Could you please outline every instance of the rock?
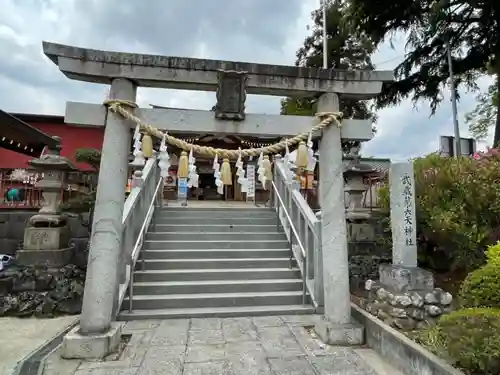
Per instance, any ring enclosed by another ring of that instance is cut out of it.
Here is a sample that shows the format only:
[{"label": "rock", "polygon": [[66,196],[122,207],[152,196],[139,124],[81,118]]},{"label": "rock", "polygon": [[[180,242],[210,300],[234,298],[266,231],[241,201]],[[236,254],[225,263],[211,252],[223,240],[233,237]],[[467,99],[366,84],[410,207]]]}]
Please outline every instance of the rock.
[{"label": "rock", "polygon": [[442,310],[440,307],[433,305],[426,305],[425,308],[426,313],[430,316],[432,317],[436,317],[442,314]]},{"label": "rock", "polygon": [[397,328],[404,331],[409,331],[415,329],[417,323],[412,319],[410,318],[397,318],[393,320],[393,325]]},{"label": "rock", "polygon": [[389,313],[388,315],[385,311],[381,310],[378,310],[377,314],[376,314],[379,319],[383,320],[389,318],[390,318]]},{"label": "rock", "polygon": [[46,291],[51,289],[51,284],[53,280],[53,276],[49,273],[45,273],[40,275],[36,278],[35,285],[35,287],[37,291]]},{"label": "rock", "polygon": [[10,276],[6,277],[0,278],[0,297],[8,295],[11,292],[13,287],[14,279],[12,276]]},{"label": "rock", "polygon": [[51,317],[59,314],[75,314],[80,313],[83,296],[85,276],[85,271],[73,265],[69,265],[60,269],[50,270],[44,267],[21,267],[13,266],[1,272],[0,277],[0,316],[11,316],[26,317],[34,315],[38,317]]},{"label": "rock", "polygon": [[439,303],[445,306],[451,305],[452,301],[453,301],[453,297],[451,293],[447,292],[444,293],[440,295]]},{"label": "rock", "polygon": [[388,310],[389,315],[396,318],[406,318],[407,316],[407,314],[405,310],[401,308],[399,308],[393,307]]},{"label": "rock", "polygon": [[82,299],[68,299],[61,302],[57,305],[57,310],[62,313],[72,315],[78,314],[81,310],[82,304]]},{"label": "rock", "polygon": [[438,303],[439,301],[434,292],[429,292],[431,293],[426,293],[424,299],[425,304],[429,304],[430,305]]},{"label": "rock", "polygon": [[55,302],[49,298],[45,298],[44,302],[37,306],[34,313],[36,317],[52,317],[56,306]]},{"label": "rock", "polygon": [[387,305],[386,303],[382,302],[375,301],[372,305],[373,306],[371,307],[377,311],[381,310],[386,311],[388,306]]},{"label": "rock", "polygon": [[418,307],[422,307],[424,304],[424,298],[417,292],[410,292],[409,295],[413,306]]},{"label": "rock", "polygon": [[5,316],[17,310],[19,305],[19,300],[16,296],[10,295],[8,295],[2,298],[2,302],[0,305],[0,316]]},{"label": "rock", "polygon": [[36,289],[36,283],[35,279],[24,279],[18,278],[20,279],[14,279],[14,281],[12,289],[13,292],[19,292],[32,291]]},{"label": "rock", "polygon": [[374,309],[373,311],[372,304],[370,303],[364,303],[364,302],[359,304],[360,306],[361,307],[368,312],[374,314]]},{"label": "rock", "polygon": [[407,314],[414,319],[419,320],[424,320],[425,318],[425,313],[423,310],[415,308],[412,308],[407,310]]},{"label": "rock", "polygon": [[404,307],[408,307],[408,306],[412,305],[412,301],[410,297],[406,294],[402,295],[399,295],[394,298],[395,302],[400,305]]},{"label": "rock", "polygon": [[389,293],[383,288],[381,288],[377,290],[376,295],[378,300],[381,301],[386,301],[388,299],[389,295]]},{"label": "rock", "polygon": [[365,290],[368,291],[372,290],[373,286],[375,285],[375,281],[374,281],[370,279],[365,282]]}]

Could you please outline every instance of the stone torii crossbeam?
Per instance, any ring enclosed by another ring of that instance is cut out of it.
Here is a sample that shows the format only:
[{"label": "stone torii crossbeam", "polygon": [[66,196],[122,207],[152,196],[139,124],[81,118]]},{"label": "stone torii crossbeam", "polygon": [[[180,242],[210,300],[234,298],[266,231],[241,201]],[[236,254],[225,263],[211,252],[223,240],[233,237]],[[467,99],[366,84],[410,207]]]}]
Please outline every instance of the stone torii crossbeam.
[{"label": "stone torii crossbeam", "polygon": [[[133,113],[149,124],[171,132],[214,133],[226,133],[244,135],[273,135],[286,137],[309,131],[318,120],[311,117],[250,114],[243,113],[246,94],[318,97],[318,112],[338,112],[340,99],[368,100],[380,93],[383,82],[394,80],[392,71],[347,71],[175,57],[101,51],[43,42],[43,51],[69,79],[111,85],[110,99],[136,101],[137,86],[205,91],[217,91],[216,112],[157,108],[136,108]],[[65,337],[63,356],[75,358],[101,357],[113,350],[121,331],[119,324],[113,322],[117,307],[118,280],[114,271],[118,268],[122,234],[123,199],[127,175],[127,169],[132,123],[113,113],[102,105],[67,102],[65,121],[70,124],[105,127],[101,164],[83,305],[79,327]],[[341,128],[332,125],[322,132],[320,146],[320,203],[322,207],[322,253],[325,320],[321,330],[324,341],[354,343],[361,337],[354,332],[351,321],[341,140],[367,141],[372,138],[371,120],[343,120]]]}]

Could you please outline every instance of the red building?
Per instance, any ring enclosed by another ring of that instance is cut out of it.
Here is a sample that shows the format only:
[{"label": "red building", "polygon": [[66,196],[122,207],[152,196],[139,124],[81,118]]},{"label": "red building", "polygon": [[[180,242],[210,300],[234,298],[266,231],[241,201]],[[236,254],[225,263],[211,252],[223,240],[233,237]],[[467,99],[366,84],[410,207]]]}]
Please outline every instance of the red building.
[{"label": "red building", "polygon": [[[91,170],[88,165],[75,163],[74,156],[76,149],[81,148],[92,148],[100,150],[102,146],[104,132],[104,128],[90,127],[82,127],[69,125],[64,122],[64,116],[26,114],[10,113],[20,120],[38,129],[47,135],[60,137],[62,146],[61,155],[66,157],[76,164],[75,166],[84,171]],[[0,148],[0,170],[25,169],[29,169],[28,161],[33,158],[9,150]]]},{"label": "red building", "polygon": [[[43,146],[37,145],[31,154],[27,152],[22,153],[18,152],[16,147],[0,148],[0,208],[12,208],[12,206],[19,208],[39,207],[41,202],[41,191],[34,184],[40,177],[36,171],[32,171],[27,161],[39,156]],[[57,136],[61,138],[61,155],[67,157],[82,172],[93,172],[92,168],[84,163],[76,163],[74,156],[77,149],[82,148],[92,148],[100,150],[102,147],[104,128],[92,127],[82,127],[69,125],[64,122],[64,116],[26,114],[11,113],[11,118],[6,113],[2,121],[9,118],[25,123],[49,136]],[[8,204],[4,196],[10,188],[22,189],[24,193],[21,201],[13,205]],[[19,136],[24,133],[19,128]]]}]

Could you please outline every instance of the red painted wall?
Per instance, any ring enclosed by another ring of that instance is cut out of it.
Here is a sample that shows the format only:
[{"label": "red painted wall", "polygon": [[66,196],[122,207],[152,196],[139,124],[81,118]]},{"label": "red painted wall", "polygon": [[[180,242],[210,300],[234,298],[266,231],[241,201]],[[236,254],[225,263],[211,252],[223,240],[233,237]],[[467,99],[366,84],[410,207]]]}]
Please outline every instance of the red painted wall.
[{"label": "red painted wall", "polygon": [[[30,123],[30,125],[49,135],[61,137],[62,146],[61,155],[66,157],[72,161],[80,170],[92,170],[85,164],[77,164],[74,160],[74,154],[76,149],[81,148],[93,148],[101,150],[103,141],[104,129],[95,127],[89,128],[78,127],[62,124],[40,123]],[[33,158],[12,151],[0,148],[0,169],[6,169],[29,168],[27,161]]]}]

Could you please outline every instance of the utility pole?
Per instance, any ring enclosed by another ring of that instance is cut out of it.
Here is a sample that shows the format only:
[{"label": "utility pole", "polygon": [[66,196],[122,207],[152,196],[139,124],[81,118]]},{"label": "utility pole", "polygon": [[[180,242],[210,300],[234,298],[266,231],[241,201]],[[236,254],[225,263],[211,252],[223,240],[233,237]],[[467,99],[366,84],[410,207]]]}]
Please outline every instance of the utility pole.
[{"label": "utility pole", "polygon": [[451,98],[453,117],[454,128],[455,148],[455,157],[458,158],[462,156],[461,151],[460,136],[460,132],[458,120],[457,109],[457,104],[456,91],[453,70],[452,62],[451,45],[448,38],[446,45],[449,69],[449,79],[451,94]]},{"label": "utility pole", "polygon": [[327,37],[327,33],[326,24],[327,26],[326,17],[327,8],[326,1],[328,0],[320,0],[320,6],[322,10],[323,26],[323,68],[326,69],[328,68],[328,58],[327,54],[328,50]]}]

